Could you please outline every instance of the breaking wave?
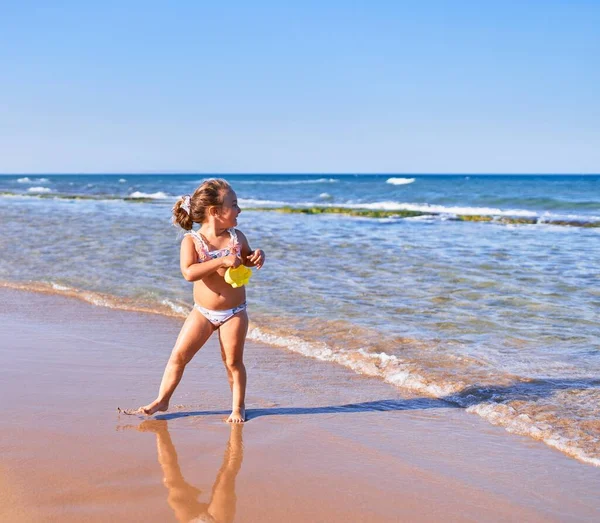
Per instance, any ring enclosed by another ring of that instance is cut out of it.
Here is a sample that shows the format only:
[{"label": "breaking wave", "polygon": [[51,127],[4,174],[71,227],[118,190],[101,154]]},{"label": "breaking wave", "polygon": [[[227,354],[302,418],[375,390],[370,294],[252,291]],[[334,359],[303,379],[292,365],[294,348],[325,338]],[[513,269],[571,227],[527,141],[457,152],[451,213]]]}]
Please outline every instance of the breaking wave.
[{"label": "breaking wave", "polygon": [[404,185],[413,183],[415,180],[415,178],[390,178],[386,180],[386,183],[394,185]]},{"label": "breaking wave", "polygon": [[43,178],[31,179],[27,177],[22,178],[17,179],[18,184],[19,183],[27,184],[30,183],[45,183],[49,182],[49,179],[45,178]]},{"label": "breaking wave", "polygon": [[153,193],[147,193],[136,191],[129,195],[129,198],[138,199],[167,199],[173,197],[161,191]]}]

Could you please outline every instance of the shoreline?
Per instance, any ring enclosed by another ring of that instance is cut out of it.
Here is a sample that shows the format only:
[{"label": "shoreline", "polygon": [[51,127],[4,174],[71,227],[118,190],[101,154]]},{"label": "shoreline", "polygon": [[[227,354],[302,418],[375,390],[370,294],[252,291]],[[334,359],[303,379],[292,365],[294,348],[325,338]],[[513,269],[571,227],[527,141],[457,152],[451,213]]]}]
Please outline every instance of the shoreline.
[{"label": "shoreline", "polygon": [[423,521],[513,520],[544,521],[589,521],[600,515],[600,469],[573,460],[539,442],[511,434],[440,400],[409,395],[390,385],[342,367],[248,341],[245,358],[249,377],[247,409],[249,420],[237,435],[222,421],[228,413],[230,394],[214,336],[191,363],[174,397],[172,410],[149,421],[140,416],[118,416],[116,407],[136,407],[153,396],[182,319],[99,307],[67,297],[4,288],[0,288],[1,340],[0,393],[9,400],[2,425],[2,456],[0,466],[8,489],[2,489],[1,519],[20,521],[44,520],[93,521],[144,519],[151,521],[183,520],[206,512],[221,521],[395,521],[402,518]]},{"label": "shoreline", "polygon": [[[599,467],[598,456],[588,454],[582,447],[564,440],[565,431],[548,431],[539,420],[535,422],[510,407],[491,405],[485,401],[473,400],[473,389],[460,382],[439,384],[434,373],[430,374],[426,367],[419,368],[418,354],[413,353],[402,360],[376,353],[357,358],[356,352],[345,353],[343,349],[335,353],[311,339],[310,333],[305,333],[303,337],[298,337],[297,333],[280,333],[268,326],[265,319],[260,316],[258,325],[251,317],[247,342],[263,344],[274,350],[284,350],[326,363],[332,363],[344,367],[361,376],[373,377],[396,388],[399,394],[414,395],[440,401],[449,406],[462,409],[511,434],[524,436],[543,443],[569,457],[587,465]],[[0,291],[7,289],[23,292],[32,292],[61,298],[74,299],[90,305],[105,308],[117,312],[129,312],[145,314],[166,318],[184,319],[192,308],[165,299],[160,302],[146,302],[120,296],[70,287],[50,282],[13,282],[0,280]],[[485,376],[480,376],[476,386],[483,389],[485,394],[506,393],[506,387],[512,387],[515,400],[519,399],[520,389],[532,392],[539,388],[538,396],[543,397],[542,387],[550,387],[548,391],[560,389],[562,384],[525,379],[517,383],[512,375],[498,376],[492,381],[485,381]],[[407,374],[403,360],[413,366]],[[414,341],[407,338],[403,343]],[[572,426],[571,433],[577,428]],[[571,434],[570,439],[577,441]]]}]

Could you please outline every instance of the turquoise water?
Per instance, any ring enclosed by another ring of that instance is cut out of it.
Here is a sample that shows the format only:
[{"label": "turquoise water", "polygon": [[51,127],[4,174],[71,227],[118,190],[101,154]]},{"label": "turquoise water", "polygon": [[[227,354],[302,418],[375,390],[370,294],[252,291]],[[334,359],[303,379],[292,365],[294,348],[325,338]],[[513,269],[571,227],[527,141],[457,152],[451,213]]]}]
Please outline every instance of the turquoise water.
[{"label": "turquoise water", "polygon": [[[545,176],[225,175],[237,192],[242,207],[331,206],[384,210],[418,210],[434,214],[412,218],[361,218],[335,214],[318,215],[286,214],[267,210],[242,212],[238,222],[253,246],[265,249],[268,261],[249,286],[250,315],[255,325],[250,337],[350,367],[420,393],[448,399],[512,431],[533,436],[587,462],[600,464],[600,229],[580,226],[600,220],[600,176]],[[177,196],[192,192],[204,175],[0,176],[0,218],[2,225],[0,279],[18,284],[46,283],[59,292],[66,288],[91,292],[106,305],[117,306],[123,301],[184,312],[191,306],[191,287],[178,272],[179,231],[170,224],[170,210]],[[501,217],[534,217],[536,224],[501,223]],[[456,215],[490,216],[491,222],[456,221]],[[568,221],[579,226],[559,226],[547,222]]]}]

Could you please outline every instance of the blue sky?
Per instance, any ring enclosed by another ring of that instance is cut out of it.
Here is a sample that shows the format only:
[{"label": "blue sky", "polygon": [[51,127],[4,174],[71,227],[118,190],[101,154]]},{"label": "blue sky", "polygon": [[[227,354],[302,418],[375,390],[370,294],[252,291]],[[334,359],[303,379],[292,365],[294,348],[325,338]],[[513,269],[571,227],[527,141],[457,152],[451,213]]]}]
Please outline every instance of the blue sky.
[{"label": "blue sky", "polygon": [[1,4],[0,29],[0,173],[86,172],[189,172],[212,173],[254,172],[509,173],[600,173],[600,1],[380,1],[224,2],[176,1],[30,2],[24,1]]}]

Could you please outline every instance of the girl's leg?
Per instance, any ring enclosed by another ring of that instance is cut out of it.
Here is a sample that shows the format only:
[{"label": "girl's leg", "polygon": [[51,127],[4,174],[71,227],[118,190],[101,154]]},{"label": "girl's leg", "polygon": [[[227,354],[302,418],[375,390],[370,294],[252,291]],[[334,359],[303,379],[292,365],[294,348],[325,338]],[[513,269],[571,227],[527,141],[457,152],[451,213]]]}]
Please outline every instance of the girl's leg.
[{"label": "girl's leg", "polygon": [[[233,376],[226,364],[226,356],[222,343],[221,345],[221,355],[223,363],[225,366],[226,371],[229,384],[231,390],[233,393]],[[219,339],[220,341],[220,336]]]},{"label": "girl's leg", "polygon": [[246,370],[243,361],[243,353],[245,340],[248,328],[248,318],[246,310],[237,314],[225,323],[219,327],[219,338],[222,352],[225,356],[224,360],[228,374],[231,378],[233,399],[232,404],[232,412],[227,421],[235,423],[241,423],[245,421],[245,400],[246,378]]},{"label": "girl's leg", "polygon": [[193,357],[199,349],[203,346],[215,329],[213,325],[200,313],[194,308],[187,318],[180,332],[170,357],[166,366],[160,386],[158,396],[155,401],[143,407],[140,407],[139,411],[145,414],[150,415],[158,411],[167,411],[170,399],[181,379],[186,365]]}]

